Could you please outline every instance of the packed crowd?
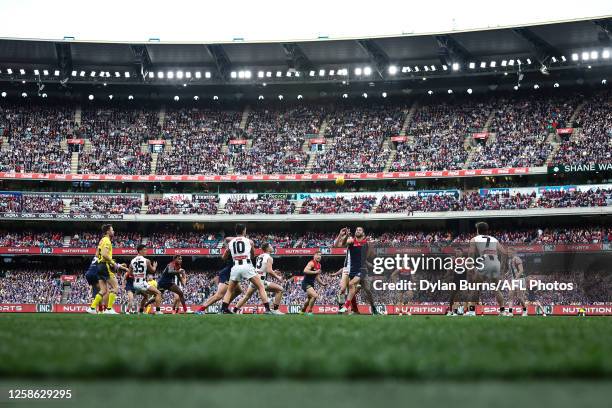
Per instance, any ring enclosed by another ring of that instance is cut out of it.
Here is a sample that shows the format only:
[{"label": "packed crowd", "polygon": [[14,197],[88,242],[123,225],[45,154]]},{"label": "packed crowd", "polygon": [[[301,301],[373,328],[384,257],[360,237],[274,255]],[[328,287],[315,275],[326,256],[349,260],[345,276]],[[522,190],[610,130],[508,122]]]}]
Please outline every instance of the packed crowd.
[{"label": "packed crowd", "polygon": [[219,199],[215,196],[211,197],[196,199],[188,199],[158,198],[149,200],[147,210],[147,214],[207,214],[212,215],[217,213],[219,204]]},{"label": "packed crowd", "polygon": [[568,136],[560,137],[561,141],[559,148],[553,160],[553,164],[570,163],[568,164],[589,163],[609,164],[612,163],[612,116],[610,113],[612,110],[612,94],[609,92],[598,95],[593,98],[586,99],[585,104],[578,114],[576,121],[581,124],[581,129],[575,134]]},{"label": "packed crowd", "polygon": [[241,133],[239,128],[242,112],[235,110],[189,109],[174,108],[166,111],[162,134],[162,138],[172,144],[157,156],[156,173],[177,175],[188,174],[226,174],[230,161],[230,157],[223,147],[231,139],[239,137]]},{"label": "packed crowd", "polygon": [[[311,172],[373,172],[385,169],[389,153],[386,141],[391,136],[399,135],[406,118],[409,104],[364,105],[358,104],[336,106],[278,103],[258,106],[249,111],[242,130],[243,108],[170,108],[161,116],[159,107],[86,107],[82,112],[80,123],[75,123],[75,109],[72,105],[44,106],[29,104],[0,106],[0,135],[6,139],[0,151],[0,171],[70,173],[71,157],[65,140],[71,138],[82,138],[90,141],[79,155],[79,173],[150,174],[152,157],[147,144],[149,140],[163,139],[167,145],[157,157],[156,174],[226,174],[232,169],[235,174],[278,173],[303,173],[310,157],[304,150],[307,137],[318,136],[322,123],[327,122],[324,138],[328,139],[322,152],[315,153]],[[407,142],[396,144],[397,153],[390,167],[391,171],[459,169],[465,167],[469,149],[474,149],[468,168],[542,166],[553,151],[551,135],[558,129],[575,125],[582,128],[569,137],[563,137],[553,160],[556,164],[586,161],[609,162],[612,158],[610,147],[612,135],[610,114],[611,101],[609,91],[591,95],[571,95],[489,96],[430,103],[416,108],[406,127]],[[235,151],[227,150],[231,139],[248,139],[248,144]],[[489,137],[483,144],[470,141],[472,133],[488,131]],[[574,123],[569,121],[582,103]]]},{"label": "packed crowd", "polygon": [[225,213],[230,214],[291,214],[295,212],[296,206],[295,202],[284,199],[272,199],[254,198],[250,199],[246,198],[235,198],[227,200],[224,207]]},{"label": "packed crowd", "polygon": [[[599,227],[558,227],[554,228],[518,228],[494,229],[489,233],[501,242],[519,244],[557,244],[574,243],[579,244],[612,243],[612,229]],[[134,248],[142,242],[150,248],[222,248],[225,235],[221,232],[128,232],[118,230],[112,241],[115,248]],[[66,233],[56,231],[0,231],[0,247],[64,247],[64,238],[67,237],[68,246],[75,248],[89,248],[98,246],[100,236],[99,232],[85,231]],[[474,235],[448,230],[411,230],[413,231],[368,232],[369,237],[381,244],[388,245],[413,244],[447,244],[467,242]],[[256,247],[260,248],[265,242],[271,243],[275,248],[307,248],[332,247],[337,233],[329,232],[281,232],[252,232],[247,236],[254,241]]]},{"label": "packed crowd", "polygon": [[234,174],[269,174],[300,173],[304,172],[309,157],[303,148],[307,135],[317,135],[325,115],[325,111],[322,106],[294,106],[285,108],[280,106],[274,107],[258,108],[250,112],[245,133],[246,137],[252,140],[252,145],[250,149],[245,149],[233,155],[232,159]]},{"label": "packed crowd", "polygon": [[[82,275],[77,275],[77,280],[64,287],[59,279],[61,274],[77,272],[52,271],[39,267],[33,268],[19,268],[0,272],[0,303],[45,303],[88,304],[91,300],[91,288]],[[528,272],[528,276],[546,282],[559,281],[576,283],[576,289],[572,291],[533,291],[534,297],[545,305],[554,304],[588,304],[607,303],[611,301],[609,292],[612,287],[612,276],[606,271],[592,271],[585,273],[579,270],[563,271],[542,274],[535,270]],[[187,281],[183,288],[186,302],[197,307],[216,291],[218,282],[214,271],[188,270]],[[301,274],[297,271],[286,270],[282,272],[285,280],[278,282],[284,289],[283,304],[292,305],[302,305],[306,298],[301,286]],[[338,285],[340,277],[336,270],[326,270],[321,275],[322,284],[315,284],[319,297],[316,304],[333,305],[337,304]],[[430,292],[414,291],[408,303],[439,304],[447,304],[449,293],[445,291]],[[374,301],[378,304],[399,304],[402,300],[397,292],[379,291],[374,294]],[[119,274],[118,304],[126,305],[128,300],[123,281],[123,277]],[[492,305],[497,303],[492,292],[481,292],[480,301],[484,304]],[[441,276],[421,271],[422,278],[447,280],[452,278],[447,275]],[[173,304],[173,295],[169,291],[163,294],[163,304]],[[508,293],[503,293],[510,306],[515,305]],[[248,304],[259,304],[257,293]],[[246,291],[249,282],[241,282],[242,290]],[[359,303],[365,303],[360,293],[358,297]],[[137,303],[141,297],[136,297]]]},{"label": "packed crowd", "polygon": [[386,138],[399,134],[405,120],[406,110],[404,106],[393,105],[364,106],[342,106],[329,113],[328,118],[325,138],[331,140],[326,144],[324,152],[317,154],[311,172],[316,173],[345,172],[376,172],[384,170],[390,150],[382,148]]},{"label": "packed crowd", "polygon": [[469,165],[470,168],[527,167],[540,166],[544,165],[552,150],[552,145],[548,139],[551,133],[554,133],[556,129],[568,126],[570,119],[583,97],[577,95],[569,98],[560,96],[542,96],[530,99],[516,98],[505,98],[499,101],[490,127],[495,136],[482,145],[478,146]]},{"label": "packed crowd", "polygon": [[6,138],[8,144],[2,144],[0,152],[0,171],[9,172],[27,172],[58,173],[65,174],[70,172],[71,158],[67,146],[62,147],[62,142],[69,138],[73,131],[74,123],[74,110],[70,105],[55,107],[37,105],[32,103],[24,105],[12,105],[3,103],[0,107],[0,136]]},{"label": "packed crowd", "polygon": [[376,202],[376,197],[372,196],[357,196],[349,199],[342,197],[328,198],[330,197],[309,197],[303,201],[300,211],[301,214],[321,214],[354,213],[370,213]]},{"label": "packed crowd", "polygon": [[79,173],[114,174],[150,174],[151,168],[151,158],[147,144],[145,152],[141,148],[141,143],[147,143],[148,140],[157,138],[159,132],[158,127],[158,114],[155,110],[127,108],[93,108],[83,110],[81,123],[77,133],[81,138],[90,139],[90,150],[85,149],[79,156]]},{"label": "packed crowd", "polygon": [[70,204],[70,213],[79,215],[86,214],[135,214],[140,213],[142,202],[139,196],[100,195],[98,195],[83,195],[73,197]]},{"label": "packed crowd", "polygon": [[51,213],[62,213],[64,208],[64,203],[61,198],[53,194],[43,195],[34,193],[30,194],[19,194],[5,193],[0,195],[0,213],[26,213],[30,214]]},{"label": "packed crowd", "polygon": [[399,143],[396,148],[397,154],[389,169],[393,171],[420,170],[452,170],[461,169],[467,158],[467,152],[464,146],[466,137],[472,132],[478,132],[482,131],[491,112],[493,100],[486,100],[474,102],[467,101],[431,104],[418,108],[411,120],[406,133],[412,140],[405,143]]}]

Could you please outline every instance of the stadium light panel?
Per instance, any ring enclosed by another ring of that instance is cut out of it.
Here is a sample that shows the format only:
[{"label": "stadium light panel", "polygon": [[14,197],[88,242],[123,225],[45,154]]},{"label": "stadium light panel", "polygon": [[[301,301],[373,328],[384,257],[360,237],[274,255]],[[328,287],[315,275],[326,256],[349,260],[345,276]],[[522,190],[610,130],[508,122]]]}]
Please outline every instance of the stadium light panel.
[{"label": "stadium light panel", "polygon": [[84,77],[85,75],[85,71],[80,71],[79,75],[80,77]]},{"label": "stadium light panel", "polygon": [[44,71],[43,69],[43,74],[44,76],[48,76],[49,75],[49,71],[45,69]]},{"label": "stadium light panel", "polygon": [[447,71],[448,70],[448,66],[447,65],[443,65],[442,67],[444,71]]},{"label": "stadium light panel", "polygon": [[606,49],[602,51],[602,58],[605,59],[609,59],[610,57],[610,51]]},{"label": "stadium light panel", "polygon": [[387,92],[382,92],[382,97],[385,98],[387,97]]},{"label": "stadium light panel", "polygon": [[448,94],[452,94],[453,92],[453,90],[452,89],[448,89],[448,92],[447,90]]},{"label": "stadium light panel", "polygon": [[258,100],[264,100],[264,96],[263,95],[259,95],[258,98]]},{"label": "stadium light panel", "polygon": [[206,79],[210,79],[211,77],[211,72],[207,71],[206,73],[205,71],[205,77]]},{"label": "stadium light panel", "polygon": [[94,100],[94,95],[90,94],[88,97],[88,98],[90,101]]},{"label": "stadium light panel", "polygon": [[181,79],[185,76],[184,75],[183,71],[177,71],[176,74],[177,79]]},{"label": "stadium light panel", "polygon": [[468,88],[467,91],[468,94],[472,94],[473,92],[474,91],[470,88]]},{"label": "stadium light panel", "polygon": [[303,99],[303,97],[300,93],[298,96],[297,94],[297,99],[299,100]]},{"label": "stadium light panel", "polygon": [[96,75],[96,71],[91,71],[90,76],[91,77],[95,77]]},{"label": "stadium light panel", "polygon": [[180,99],[178,95],[177,95],[173,97],[174,101],[179,101]]},{"label": "stadium light panel", "polygon": [[128,98],[128,100],[133,100],[134,98],[134,96],[133,95],[129,95]]},{"label": "stadium light panel", "polygon": [[418,66],[415,66],[414,69],[415,72],[419,72],[419,70],[420,70]]},{"label": "stadium light panel", "polygon": [[470,62],[469,65],[469,69],[475,69],[475,64],[474,62]]},{"label": "stadium light panel", "polygon": [[573,53],[571,57],[572,61],[578,61],[579,57],[580,56],[576,53]]},{"label": "stadium light panel", "polygon": [[35,69],[34,72],[35,75],[40,75],[40,73],[38,69]]},{"label": "stadium light panel", "polygon": [[[26,81],[24,80],[21,81],[22,84],[26,84]],[[590,66],[589,67],[590,69]]]},{"label": "stadium light panel", "polygon": [[582,52],[581,57],[583,61],[585,61],[589,60],[589,53],[585,51],[586,52]]},{"label": "stadium light panel", "polygon": [[172,71],[168,71],[166,74],[167,79],[174,79],[174,72]]},{"label": "stadium light panel", "polygon": [[113,99],[113,95],[111,94],[108,96],[111,101]]},{"label": "stadium light panel", "polygon": [[431,65],[431,67],[430,67],[432,71],[436,71],[436,66],[435,65]]},{"label": "stadium light panel", "polygon": [[325,70],[321,69],[321,71],[320,69],[318,75],[321,77],[325,75]]},{"label": "stadium light panel", "polygon": [[73,77],[77,76],[77,71],[73,70],[71,73],[72,78]]},{"label": "stadium light panel", "polygon": [[556,57],[553,56],[551,59],[552,63],[556,63],[557,61]]},{"label": "stadium light panel", "polygon": [[564,63],[565,62],[567,61],[566,57],[563,55],[562,54],[561,59]]},{"label": "stadium light panel", "polygon": [[237,77],[237,73],[236,71],[232,71],[230,74],[230,75],[232,79],[236,79]]},{"label": "stadium light panel", "polygon": [[538,88],[539,90],[539,86],[540,85],[536,84],[532,87],[537,90]]},{"label": "stadium light panel", "polygon": [[238,74],[238,78],[240,79],[244,79],[245,75],[245,72],[243,71],[239,71]]},{"label": "stadium light panel", "polygon": [[200,79],[201,77],[201,73],[200,71],[196,71],[195,74],[194,73],[196,79]]},{"label": "stadium light panel", "polygon": [[484,61],[480,63],[480,68],[486,68],[486,61],[485,63]]},{"label": "stadium light panel", "polygon": [[428,66],[424,66],[424,69],[427,73],[429,71],[429,67]]},{"label": "stadium light panel", "polygon": [[497,67],[496,66],[496,61],[491,61],[490,63],[490,67],[493,68]]},{"label": "stadium light panel", "polygon": [[119,78],[120,77],[120,73],[116,71],[115,70],[115,74],[114,72],[116,78]]},{"label": "stadium light panel", "polygon": [[183,83],[183,87],[186,87],[188,85],[185,83]]},{"label": "stadium light panel", "polygon": [[519,89],[518,85],[515,85],[513,88],[515,91]]},{"label": "stadium light panel", "polygon": [[357,69],[356,67],[354,71],[355,75],[360,76],[362,75],[362,69],[358,67]]},{"label": "stadium light panel", "polygon": [[126,71],[125,73],[124,71],[124,77],[126,78],[130,78],[131,74],[130,76],[130,72]]},{"label": "stadium light panel", "polygon": [[368,95],[368,94],[364,92],[362,95],[362,97],[367,99]]},{"label": "stadium light panel", "polygon": [[3,91],[1,94],[1,95],[4,99],[7,95],[7,93]]},{"label": "stadium light panel", "polygon": [[396,75],[398,71],[398,67],[394,65],[390,65],[388,69],[388,73],[391,75]]},{"label": "stadium light panel", "polygon": [[517,64],[519,65],[523,64],[522,63],[521,59],[517,59]]},{"label": "stadium light panel", "polygon": [[508,65],[510,66],[514,66],[515,61],[516,60],[512,59],[508,61]]},{"label": "stadium light panel", "polygon": [[597,60],[599,56],[597,51],[591,51],[590,55],[590,59],[595,60]]},{"label": "stadium light panel", "polygon": [[315,76],[315,72],[316,71],[312,70],[309,72],[309,76],[311,77],[314,77]]},{"label": "stadium light panel", "polygon": [[26,97],[28,96],[26,92],[24,92],[20,95],[24,98],[28,98]]},{"label": "stadium light panel", "polygon": [[278,95],[278,99],[281,100],[285,99],[284,98],[284,96],[282,95]]},{"label": "stadium light panel", "polygon": [[276,73],[276,77],[278,78],[282,77],[282,71],[277,71]]},{"label": "stadium light panel", "polygon": [[602,79],[601,83],[603,84],[601,85],[606,85],[607,84],[607,80],[606,79]]},{"label": "stadium light panel", "polygon": [[265,74],[263,71],[258,71],[258,78],[264,78]]},{"label": "stadium light panel", "polygon": [[334,76],[335,75],[335,71],[334,70],[330,70],[329,72],[329,76]]},{"label": "stadium light panel", "polygon": [[368,66],[363,69],[363,72],[366,77],[367,76],[371,75],[372,71],[371,67]]},{"label": "stadium light panel", "polygon": [[554,85],[554,88],[559,88],[559,83],[554,83],[553,87]]},{"label": "stadium light panel", "polygon": [[452,67],[453,71],[458,71],[460,67],[459,64],[460,63],[456,63],[456,62],[452,64]]},{"label": "stadium light panel", "polygon": [[200,100],[199,99],[199,96],[197,95],[196,95],[192,98],[196,101]]},{"label": "stadium light panel", "polygon": [[287,71],[286,75],[287,77],[291,77],[292,76],[292,72],[291,71]]},{"label": "stadium light panel", "polygon": [[501,66],[504,67],[508,66],[507,65],[507,60],[502,60],[501,62]]},{"label": "stadium light panel", "polygon": [[[11,68],[8,68],[7,70],[7,74],[11,75],[13,72]],[[72,71],[75,72],[77,71]]]},{"label": "stadium light panel", "polygon": [[219,100],[219,97],[215,95],[214,97],[213,95],[213,100]]},{"label": "stadium light panel", "polygon": [[54,76],[59,76],[60,75],[60,71],[59,70],[55,70],[54,72]]},{"label": "stadium light panel", "polygon": [[43,98],[47,98],[48,95],[45,93],[44,93],[40,96]]},{"label": "stadium light panel", "polygon": [[295,77],[300,77],[300,72],[298,71],[295,72]]},{"label": "stadium light panel", "polygon": [[23,69],[19,69],[20,76],[21,75],[25,75],[25,70]]},{"label": "stadium light panel", "polygon": [[432,90],[428,90],[428,92],[426,92],[430,95],[433,95],[433,91]]},{"label": "stadium light panel", "polygon": [[348,96],[345,92],[343,95],[342,93],[342,98],[347,99],[348,97]]},{"label": "stadium light panel", "polygon": [[192,75],[193,74],[189,71],[188,70],[185,74],[185,76],[187,79],[191,79]]},{"label": "stadium light panel", "polygon": [[250,70],[246,70],[248,71],[245,71],[245,77],[246,79],[250,79],[252,76],[252,72]]},{"label": "stadium light panel", "polygon": [[531,59],[529,58],[527,58],[527,64],[530,65],[531,63]]}]

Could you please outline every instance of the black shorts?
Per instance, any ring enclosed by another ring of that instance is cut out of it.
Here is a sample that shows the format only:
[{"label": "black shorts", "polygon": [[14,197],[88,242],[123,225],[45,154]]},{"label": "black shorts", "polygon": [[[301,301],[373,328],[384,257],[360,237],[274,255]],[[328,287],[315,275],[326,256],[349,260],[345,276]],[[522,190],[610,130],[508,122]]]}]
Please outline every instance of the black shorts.
[{"label": "black shorts", "polygon": [[160,280],[158,283],[158,288],[160,291],[169,290],[169,288],[176,284],[171,280]]},{"label": "black shorts", "polygon": [[349,279],[353,279],[355,277],[362,277],[362,271],[360,270],[353,270],[349,271]]},{"label": "black shorts", "polygon": [[314,288],[314,284],[305,280],[303,280],[301,284],[301,287],[304,292],[307,292],[308,288],[312,287],[313,288]]},{"label": "black shorts", "polygon": [[100,263],[97,265],[98,269],[98,278],[99,280],[108,281],[110,278],[110,268],[107,264],[103,263]]},{"label": "black shorts", "polygon": [[98,269],[97,264],[92,264],[88,269],[85,275],[85,277],[89,285],[94,286],[98,284]]},{"label": "black shorts", "polygon": [[230,274],[232,266],[233,265],[228,265],[224,267],[218,272],[218,283],[221,284],[228,284],[230,279]]},{"label": "black shorts", "polygon": [[126,292],[130,292],[135,293],[134,282],[132,281],[127,281],[126,284],[125,288]]}]

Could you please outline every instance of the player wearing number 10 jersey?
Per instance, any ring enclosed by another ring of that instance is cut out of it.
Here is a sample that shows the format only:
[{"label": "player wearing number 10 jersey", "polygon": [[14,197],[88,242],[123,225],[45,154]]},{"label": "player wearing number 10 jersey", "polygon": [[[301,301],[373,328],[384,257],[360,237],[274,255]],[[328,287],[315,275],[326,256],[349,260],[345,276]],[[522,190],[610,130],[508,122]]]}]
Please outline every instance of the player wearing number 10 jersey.
[{"label": "player wearing number 10 jersey", "polygon": [[143,256],[146,254],[146,246],[140,243],[137,247],[137,251],[138,255],[130,261],[129,272],[134,280],[133,287],[137,294],[143,295],[139,311],[143,313],[145,305],[149,296],[153,294],[155,301],[156,314],[163,314],[160,310],[161,300],[161,292],[156,287],[149,284],[147,280],[147,275],[155,273],[157,266],[157,262],[152,262]]},{"label": "player wearing number 10 jersey", "polygon": [[243,224],[236,224],[235,231],[237,235],[228,242],[228,250],[224,254],[224,259],[229,259],[230,255],[233,263],[230,273],[230,278],[229,285],[223,300],[222,309],[222,313],[229,314],[233,313],[229,310],[229,305],[235,288],[241,280],[248,280],[255,286],[264,305],[266,314],[271,314],[269,302],[265,288],[258,273],[256,272],[251,260],[254,255],[254,242],[246,237],[246,226]]}]

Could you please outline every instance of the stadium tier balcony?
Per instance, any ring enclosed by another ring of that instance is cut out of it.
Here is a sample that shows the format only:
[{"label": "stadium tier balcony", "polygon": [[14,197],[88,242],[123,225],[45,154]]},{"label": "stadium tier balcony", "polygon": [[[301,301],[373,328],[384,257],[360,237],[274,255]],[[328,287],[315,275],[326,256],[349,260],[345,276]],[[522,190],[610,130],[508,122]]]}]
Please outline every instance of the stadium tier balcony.
[{"label": "stadium tier balcony", "polygon": [[245,197],[246,198],[231,198],[226,201],[224,208],[225,213],[230,214],[291,214],[295,213],[296,203],[285,199],[266,199],[254,198],[250,199]]},{"label": "stadium tier balcony", "polygon": [[140,213],[142,202],[141,198],[133,196],[91,195],[74,196],[71,201],[70,214],[77,214],[136,214]]}]

